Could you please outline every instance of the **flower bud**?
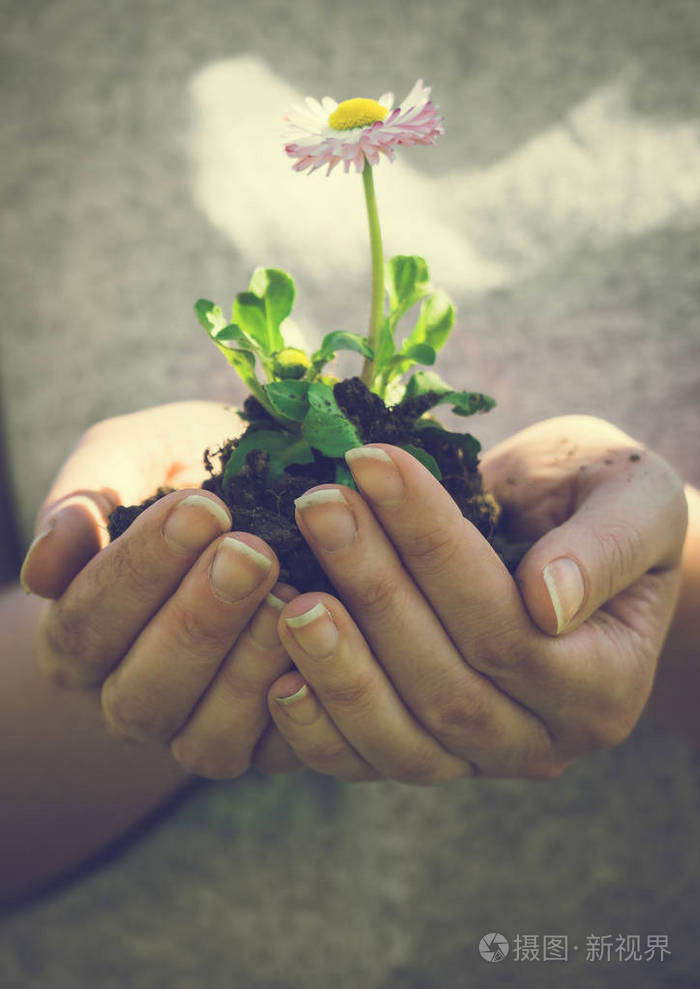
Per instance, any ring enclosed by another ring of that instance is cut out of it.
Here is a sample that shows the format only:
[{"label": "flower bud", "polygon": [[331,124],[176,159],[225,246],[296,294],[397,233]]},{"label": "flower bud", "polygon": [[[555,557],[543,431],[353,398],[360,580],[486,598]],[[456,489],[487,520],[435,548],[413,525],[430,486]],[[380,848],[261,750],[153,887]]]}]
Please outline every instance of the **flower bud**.
[{"label": "flower bud", "polygon": [[310,365],[310,360],[307,354],[303,350],[292,347],[288,347],[274,354],[273,369],[274,375],[278,378],[283,380],[292,379],[299,379],[303,377]]}]

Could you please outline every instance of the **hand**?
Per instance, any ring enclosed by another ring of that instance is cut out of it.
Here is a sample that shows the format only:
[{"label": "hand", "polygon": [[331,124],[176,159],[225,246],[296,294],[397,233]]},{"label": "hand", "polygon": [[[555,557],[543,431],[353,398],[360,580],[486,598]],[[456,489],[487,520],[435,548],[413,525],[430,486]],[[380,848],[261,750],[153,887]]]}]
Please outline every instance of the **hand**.
[{"label": "hand", "polygon": [[[279,611],[297,592],[276,582],[279,570],[273,551],[257,536],[229,532],[232,518],[222,500],[195,487],[204,479],[203,450],[234,435],[238,423],[234,414],[213,403],[187,401],[101,422],[84,435],[59,474],[38,516],[36,537],[22,570],[24,588],[50,600],[40,630],[39,649],[42,672],[59,684],[91,691],[100,701],[109,731],[119,737],[168,744],[177,762],[187,771],[216,778],[233,778],[248,768],[255,747],[265,733],[271,770],[289,771],[299,763],[271,725],[265,698],[272,681],[292,666],[276,632]],[[118,504],[140,503],[161,485],[182,487],[146,509],[118,539],[109,544],[105,526],[108,515]]]},{"label": "hand", "polygon": [[649,696],[656,664],[677,598],[686,513],[682,484],[666,463],[609,424],[589,417],[563,417],[533,426],[496,448],[482,463],[486,485],[501,501],[514,538],[536,540],[512,578],[486,540],[467,522],[437,480],[405,451],[379,443],[352,457],[351,468],[361,494],[327,484],[299,501],[298,524],[345,603],[323,593],[303,594],[285,607],[280,620],[280,637],[299,670],[284,675],[270,690],[270,710],[280,731],[307,766],[349,780],[385,777],[416,783],[434,783],[460,776],[555,777],[582,752],[619,743],[631,732]]}]

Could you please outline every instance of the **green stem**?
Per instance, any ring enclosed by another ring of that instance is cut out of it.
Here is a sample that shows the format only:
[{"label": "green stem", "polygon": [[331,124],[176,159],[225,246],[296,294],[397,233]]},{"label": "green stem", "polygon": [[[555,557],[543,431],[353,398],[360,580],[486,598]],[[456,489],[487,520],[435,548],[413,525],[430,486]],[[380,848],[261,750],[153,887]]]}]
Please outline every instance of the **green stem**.
[{"label": "green stem", "polygon": [[[379,338],[384,316],[384,265],[381,233],[371,166],[366,161],[362,175],[368,216],[371,254],[372,284],[370,316],[368,334],[368,342],[376,355],[379,343]],[[373,361],[365,359],[360,378],[370,389],[375,373],[375,366]]]}]

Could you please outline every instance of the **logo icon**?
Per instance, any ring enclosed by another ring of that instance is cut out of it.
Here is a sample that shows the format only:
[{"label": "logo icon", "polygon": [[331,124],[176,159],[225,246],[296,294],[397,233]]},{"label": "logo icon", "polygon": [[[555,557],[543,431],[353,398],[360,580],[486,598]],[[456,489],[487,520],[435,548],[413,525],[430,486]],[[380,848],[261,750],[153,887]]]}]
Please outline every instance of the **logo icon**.
[{"label": "logo icon", "polygon": [[509,952],[509,943],[505,936],[497,932],[493,932],[483,936],[480,941],[479,946],[479,951],[483,959],[490,963],[502,962],[507,956]]}]

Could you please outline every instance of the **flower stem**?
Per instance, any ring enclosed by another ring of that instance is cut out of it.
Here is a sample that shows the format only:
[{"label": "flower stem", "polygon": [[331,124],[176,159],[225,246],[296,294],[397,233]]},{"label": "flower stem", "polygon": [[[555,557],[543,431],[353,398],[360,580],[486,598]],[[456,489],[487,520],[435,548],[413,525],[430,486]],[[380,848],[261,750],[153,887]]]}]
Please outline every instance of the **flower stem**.
[{"label": "flower stem", "polygon": [[[371,254],[372,284],[370,316],[368,334],[368,342],[376,355],[379,343],[379,338],[384,316],[384,266],[382,242],[372,171],[369,161],[365,163],[362,175],[368,216]],[[367,387],[371,387],[375,372],[375,363],[365,358],[361,374],[361,379]]]}]

